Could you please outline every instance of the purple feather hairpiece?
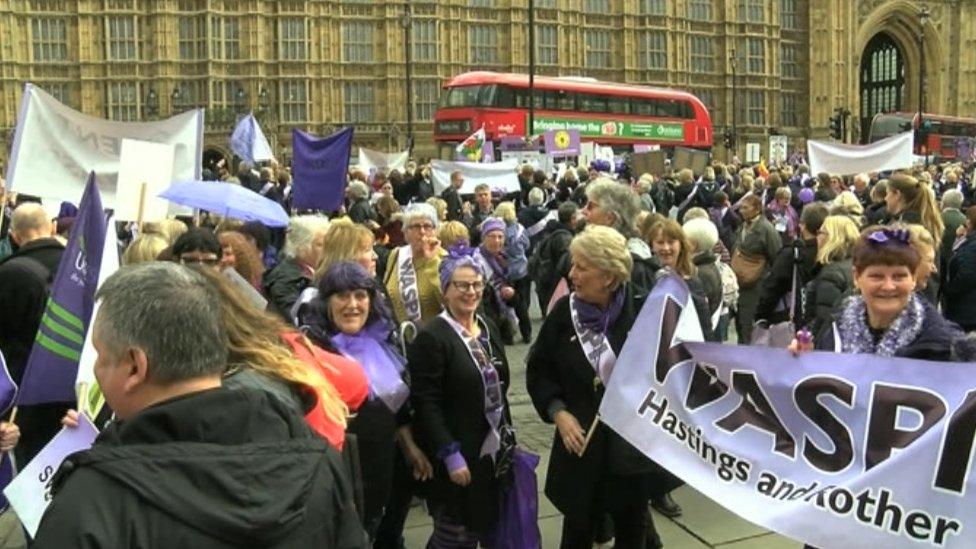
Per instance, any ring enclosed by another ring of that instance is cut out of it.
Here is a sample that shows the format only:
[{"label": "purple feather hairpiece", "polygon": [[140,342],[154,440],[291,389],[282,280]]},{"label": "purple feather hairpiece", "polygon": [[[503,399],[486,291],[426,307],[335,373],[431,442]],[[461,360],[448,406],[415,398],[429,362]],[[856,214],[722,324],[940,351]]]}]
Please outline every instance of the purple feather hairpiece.
[{"label": "purple feather hairpiece", "polygon": [[910,232],[906,229],[894,229],[886,228],[877,230],[868,235],[867,240],[872,243],[880,245],[891,243],[899,243],[904,245],[908,245],[910,241]]},{"label": "purple feather hairpiece", "polygon": [[447,287],[451,280],[455,271],[459,268],[465,266],[470,267],[483,276],[485,275],[482,268],[476,257],[476,248],[472,248],[462,241],[450,247],[447,251],[447,255],[442,259],[439,271],[440,284],[442,292],[446,292]]}]

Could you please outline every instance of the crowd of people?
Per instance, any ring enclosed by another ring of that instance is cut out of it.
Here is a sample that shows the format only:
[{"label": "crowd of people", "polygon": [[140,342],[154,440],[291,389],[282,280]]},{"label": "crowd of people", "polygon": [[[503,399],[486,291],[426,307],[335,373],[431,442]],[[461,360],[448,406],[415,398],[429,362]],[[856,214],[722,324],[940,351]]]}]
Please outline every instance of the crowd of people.
[{"label": "crowd of people", "polygon": [[[668,494],[682,482],[598,421],[597,413],[617,357],[647,295],[661,275],[675,274],[687,282],[705,341],[789,346],[796,354],[812,349],[947,361],[967,359],[958,349],[976,326],[976,185],[971,166],[951,164],[849,177],[809,173],[808,166],[742,166],[737,160],[695,173],[685,167],[657,175],[604,172],[585,166],[550,175],[527,165],[518,170],[520,191],[504,194],[483,183],[466,196],[462,172],[451,173],[450,186],[436,194],[429,166],[411,161],[402,171],[350,171],[344,207],[327,215],[290,209],[291,178],[285,166],[213,170],[208,177],[242,185],[284,206],[292,216],[286,231],[215,215],[117,227],[124,266],[98,289],[101,308],[91,330],[99,358],[94,369],[108,406],[95,422],[103,431],[91,450],[71,456],[53,481],[53,499],[34,542],[37,547],[90,546],[295,547],[402,547],[404,524],[414,496],[423,498],[435,524],[428,548],[505,546],[495,537],[503,495],[510,489],[517,434],[506,395],[513,382],[506,349],[518,342],[529,344],[525,384],[540,419],[555,426],[544,492],[564,517],[560,548],[587,547],[613,539],[619,548],[663,547],[648,506],[674,517],[683,511]],[[15,382],[24,370],[76,209],[67,203],[56,220],[29,198],[9,193],[0,240],[0,348]],[[14,448],[19,463],[27,463],[62,426],[78,424],[72,402],[24,406],[16,423],[0,422],[0,452]],[[542,326],[532,326],[533,295],[542,314]]]}]

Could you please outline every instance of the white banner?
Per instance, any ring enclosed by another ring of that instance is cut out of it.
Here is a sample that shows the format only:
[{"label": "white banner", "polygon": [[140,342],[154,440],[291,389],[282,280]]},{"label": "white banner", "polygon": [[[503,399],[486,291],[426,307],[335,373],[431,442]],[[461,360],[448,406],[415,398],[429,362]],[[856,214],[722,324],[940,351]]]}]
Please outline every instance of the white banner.
[{"label": "white banner", "polygon": [[602,421],[647,455],[710,498],[749,521],[814,546],[833,549],[858,548],[972,547],[976,512],[972,466],[976,412],[975,365],[809,351],[796,358],[784,349],[703,343],[688,288],[674,275],[657,282],[635,323],[620,354],[600,408]]},{"label": "white banner", "polygon": [[485,182],[494,190],[498,190],[505,194],[521,190],[516,172],[518,161],[514,159],[508,159],[498,162],[485,164],[468,162],[457,162],[433,159],[430,164],[433,183],[435,191],[438,195],[450,185],[450,176],[452,172],[459,171],[463,175],[464,181],[459,194],[473,194],[475,186]]},{"label": "white banner", "polygon": [[404,170],[409,158],[409,150],[405,150],[399,153],[386,153],[360,147],[358,150],[358,162],[357,167],[365,171],[367,174],[374,170],[381,171],[389,171],[394,169],[402,171]]},{"label": "white banner", "polygon": [[96,171],[103,207],[115,208],[117,178],[120,166],[121,142],[123,137],[173,145],[177,148],[173,176],[177,180],[199,180],[201,172],[204,114],[202,109],[192,110],[164,120],[149,122],[119,122],[92,117],[69,108],[39,88],[27,83],[20,108],[6,179],[9,190],[51,199],[76,202],[80,199],[89,171]]},{"label": "white banner", "polygon": [[910,168],[913,162],[913,133],[909,131],[866,145],[852,145],[831,141],[808,141],[807,146],[811,174],[826,173],[845,175]]}]

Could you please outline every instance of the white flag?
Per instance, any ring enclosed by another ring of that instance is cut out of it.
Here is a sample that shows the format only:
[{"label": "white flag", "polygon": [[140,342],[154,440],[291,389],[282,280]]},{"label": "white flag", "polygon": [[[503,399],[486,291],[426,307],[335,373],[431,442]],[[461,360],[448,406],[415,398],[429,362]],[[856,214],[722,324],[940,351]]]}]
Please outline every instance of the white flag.
[{"label": "white flag", "polygon": [[808,141],[807,146],[811,174],[826,173],[845,175],[910,168],[913,162],[913,135],[911,131],[895,135],[868,145],[851,145],[830,141]]},{"label": "white flag", "polygon": [[104,208],[114,208],[117,178],[120,166],[121,140],[127,138],[174,145],[176,149],[173,176],[176,180],[200,179],[201,172],[204,113],[202,109],[193,110],[163,120],[148,122],[121,122],[92,117],[69,108],[39,88],[27,83],[21,102],[6,179],[9,190],[56,200],[77,201],[84,189],[84,184],[90,171],[96,172]]}]

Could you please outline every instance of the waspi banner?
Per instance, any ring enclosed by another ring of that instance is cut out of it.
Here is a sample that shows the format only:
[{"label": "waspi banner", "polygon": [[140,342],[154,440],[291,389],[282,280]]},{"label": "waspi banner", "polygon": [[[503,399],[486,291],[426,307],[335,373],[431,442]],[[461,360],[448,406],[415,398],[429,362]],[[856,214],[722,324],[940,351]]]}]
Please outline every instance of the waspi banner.
[{"label": "waspi banner", "polygon": [[971,470],[976,426],[976,365],[817,352],[794,357],[785,350],[695,342],[697,319],[684,282],[671,276],[657,283],[635,324],[619,358],[601,407],[602,420],[635,446],[706,495],[749,521],[821,548],[885,547],[972,547],[976,518]]}]

